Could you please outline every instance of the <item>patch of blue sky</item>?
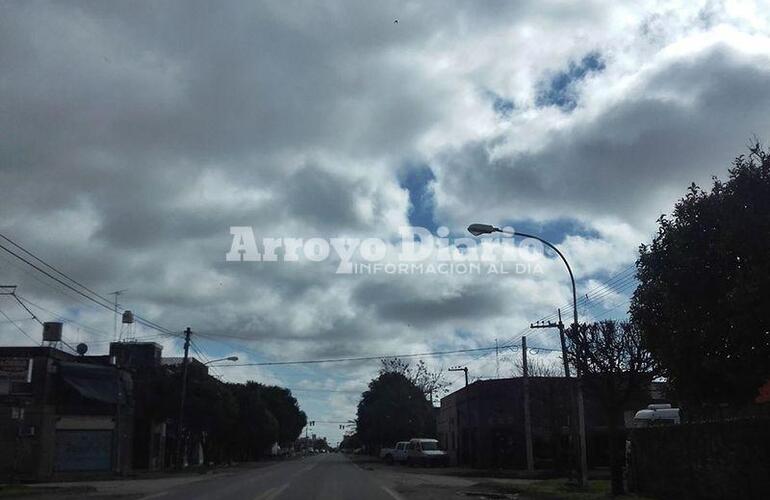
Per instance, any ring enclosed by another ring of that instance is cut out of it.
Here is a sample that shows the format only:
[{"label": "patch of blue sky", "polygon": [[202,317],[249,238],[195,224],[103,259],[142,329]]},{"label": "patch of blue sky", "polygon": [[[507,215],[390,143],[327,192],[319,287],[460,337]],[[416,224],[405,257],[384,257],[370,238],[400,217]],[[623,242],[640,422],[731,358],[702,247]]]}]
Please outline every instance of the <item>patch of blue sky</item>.
[{"label": "patch of blue sky", "polygon": [[420,164],[422,165],[411,165],[404,169],[399,181],[401,187],[408,190],[410,206],[408,215],[408,219],[411,225],[417,227],[423,227],[435,234],[438,225],[435,219],[435,203],[431,185],[435,180],[435,175],[428,165]]},{"label": "patch of blue sky", "polygon": [[574,86],[591,73],[600,72],[605,69],[605,64],[599,52],[591,52],[585,56],[578,62],[571,61],[567,69],[555,73],[547,80],[538,83],[538,93],[536,97],[536,105],[540,107],[555,106],[565,111],[571,111],[578,105],[578,97]]},{"label": "patch of blue sky", "polygon": [[516,108],[516,107],[513,101],[486,88],[483,92],[484,97],[490,102],[493,110],[498,117],[502,119],[508,119]]}]

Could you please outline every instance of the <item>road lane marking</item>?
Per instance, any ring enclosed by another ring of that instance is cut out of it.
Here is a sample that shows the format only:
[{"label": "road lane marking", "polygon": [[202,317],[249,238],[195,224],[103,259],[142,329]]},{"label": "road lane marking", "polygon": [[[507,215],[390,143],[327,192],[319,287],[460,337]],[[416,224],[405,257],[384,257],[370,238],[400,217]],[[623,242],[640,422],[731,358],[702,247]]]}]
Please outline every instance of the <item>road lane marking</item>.
[{"label": "road lane marking", "polygon": [[402,497],[397,493],[389,488],[385,487],[386,486],[381,486],[382,489],[389,495],[396,500],[403,500],[403,497]]},{"label": "road lane marking", "polygon": [[259,495],[253,500],[273,500],[285,490],[289,487],[289,482],[279,487],[271,488]]},{"label": "road lane marking", "polygon": [[306,472],[308,472],[317,466],[317,464],[315,463],[307,466],[292,475],[297,475],[302,474]]}]

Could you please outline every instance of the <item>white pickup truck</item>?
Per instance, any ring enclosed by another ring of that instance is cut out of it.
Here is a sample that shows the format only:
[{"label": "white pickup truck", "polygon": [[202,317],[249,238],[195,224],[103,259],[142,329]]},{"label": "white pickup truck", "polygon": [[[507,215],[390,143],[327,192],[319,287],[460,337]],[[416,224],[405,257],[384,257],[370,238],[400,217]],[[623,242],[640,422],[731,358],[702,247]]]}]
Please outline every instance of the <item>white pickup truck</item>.
[{"label": "white pickup truck", "polygon": [[407,459],[407,445],[410,443],[407,441],[399,441],[394,448],[385,448],[381,449],[380,454],[380,458],[384,460],[386,463],[391,464],[398,462],[399,463],[405,463]]}]

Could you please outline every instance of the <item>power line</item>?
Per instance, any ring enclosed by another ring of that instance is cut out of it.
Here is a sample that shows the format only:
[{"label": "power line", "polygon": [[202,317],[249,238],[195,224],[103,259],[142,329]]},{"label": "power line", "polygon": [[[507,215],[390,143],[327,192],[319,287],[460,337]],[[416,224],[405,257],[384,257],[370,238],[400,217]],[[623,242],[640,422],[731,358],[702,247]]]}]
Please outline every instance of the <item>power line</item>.
[{"label": "power line", "polygon": [[89,326],[50,310],[27,298],[28,297],[16,296],[22,301],[34,307],[51,315],[51,316],[64,322],[73,324],[85,330],[98,335],[111,335],[106,332]]},{"label": "power line", "polygon": [[112,307],[108,306],[69,284],[48,272],[7,247],[1,244],[0,245],[0,249],[4,250],[15,257],[46,276],[98,305],[108,309],[112,312],[114,312]]},{"label": "power line", "polygon": [[[0,248],[49,278],[71,290],[86,299],[98,305],[114,314],[114,305],[107,299],[46,262],[30,252],[20,245],[4,235],[0,234],[1,238],[7,241],[39,262],[43,265],[84,290],[89,291],[90,295],[75,287],[56,276],[43,269],[23,256],[4,245],[0,243]],[[135,321],[149,328],[168,334],[172,335],[177,333],[139,315],[134,313]],[[99,300],[95,299],[95,295]]]},{"label": "power line", "polygon": [[22,246],[1,233],[0,234],[0,238],[1,238],[18,248],[44,265],[48,268],[69,280],[85,290],[105,301],[109,302],[107,299],[76,280],[72,278],[48,263]]},{"label": "power line", "polygon": [[6,318],[12,325],[36,345],[37,345],[37,341],[18,325],[15,320],[11,319],[1,308],[0,310],[0,314]]},{"label": "power line", "polygon": [[[636,278],[635,274],[636,264],[631,264],[614,275],[602,284],[596,286],[580,296],[577,300],[578,307],[586,305],[590,300],[595,300],[611,294],[614,289],[620,290],[635,282]],[[542,317],[539,321],[546,322],[556,318],[556,312]],[[572,300],[561,306],[560,309],[571,309],[572,305]],[[592,294],[594,296],[589,298]]]},{"label": "power line", "polygon": [[[484,351],[494,351],[498,347],[493,346],[489,347],[427,352],[389,355],[367,356],[356,357],[340,358],[305,360],[283,361],[274,361],[247,363],[237,363],[222,365],[213,365],[219,367],[248,366],[265,366],[286,365],[309,364],[335,363],[340,362],[366,361],[397,358],[411,358],[418,357],[439,356]],[[553,349],[533,347],[533,349],[548,351]]]},{"label": "power line", "polygon": [[199,349],[194,340],[191,339],[190,344],[194,352],[200,356],[203,360],[205,365],[207,365],[214,373],[217,378],[220,378],[224,375],[216,369],[216,365],[209,365],[210,359],[203,353],[201,349]]},{"label": "power line", "polygon": [[286,388],[294,392],[307,392],[330,393],[335,393],[356,394],[360,394],[364,391],[347,390],[329,389],[320,389],[302,388],[288,387]]}]

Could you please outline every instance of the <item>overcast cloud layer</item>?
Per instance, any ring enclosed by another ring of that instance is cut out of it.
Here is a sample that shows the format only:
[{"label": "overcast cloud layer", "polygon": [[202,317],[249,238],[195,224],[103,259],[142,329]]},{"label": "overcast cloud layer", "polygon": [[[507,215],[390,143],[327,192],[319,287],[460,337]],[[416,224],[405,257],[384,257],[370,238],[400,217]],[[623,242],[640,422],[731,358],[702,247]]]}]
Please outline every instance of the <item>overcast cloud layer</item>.
[{"label": "overcast cloud layer", "polygon": [[[515,339],[530,323],[569,301],[567,275],[556,260],[539,259],[542,272],[500,276],[335,275],[336,262],[226,263],[231,226],[252,226],[257,237],[377,237],[398,245],[398,229],[411,223],[446,227],[457,237],[470,222],[491,222],[539,232],[560,245],[572,263],[583,294],[632,264],[637,246],[651,237],[656,223],[692,181],[703,184],[725,171],[754,135],[767,140],[770,127],[770,6],[762,2],[561,2],[345,2],[0,2],[0,231],[101,294],[128,288],[120,303],[176,331],[192,326],[200,349],[211,358],[238,352],[243,361],[370,355],[478,347]],[[296,388],[303,406],[315,420],[353,419],[357,393],[378,367],[371,363],[311,368],[221,368],[217,371],[229,380],[255,379]],[[7,254],[1,254],[0,283],[20,285],[18,293],[42,307],[34,310],[44,321],[66,316],[65,336],[90,342],[92,352],[103,352],[112,334],[112,315],[58,288]],[[579,312],[587,319],[624,313],[628,280]],[[430,358],[435,368],[469,362],[473,376],[491,376],[496,367],[493,356]],[[40,328],[6,296],[0,308],[36,339]],[[1,344],[30,343],[11,323],[0,318]],[[552,334],[532,332],[530,344],[554,348]],[[154,336],[170,355],[179,352],[176,340]],[[335,425],[316,430],[334,439],[340,435]],[[509,352],[505,351],[502,373],[509,374]]]}]

